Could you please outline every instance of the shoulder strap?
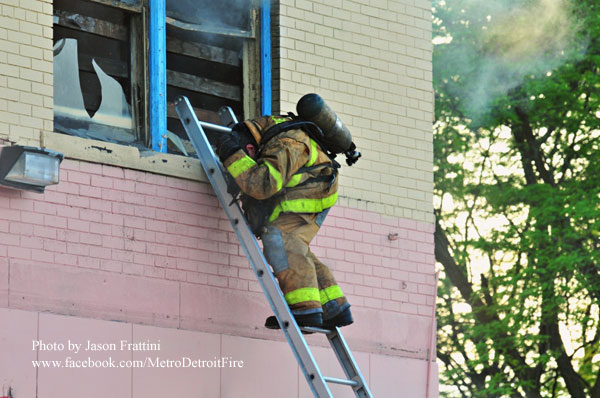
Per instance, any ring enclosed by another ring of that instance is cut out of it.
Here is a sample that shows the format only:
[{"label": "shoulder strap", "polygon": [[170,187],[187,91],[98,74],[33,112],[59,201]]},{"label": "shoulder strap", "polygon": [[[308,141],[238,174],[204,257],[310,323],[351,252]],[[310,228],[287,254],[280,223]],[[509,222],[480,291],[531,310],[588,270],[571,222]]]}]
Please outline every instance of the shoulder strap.
[{"label": "shoulder strap", "polygon": [[289,121],[283,122],[275,125],[266,130],[263,135],[261,141],[261,145],[265,145],[269,140],[282,133],[294,129],[301,129],[314,139],[312,132],[305,131],[309,129],[312,130],[316,129],[316,135],[322,137],[323,137],[323,134],[319,128],[314,123],[302,120],[291,120]]}]

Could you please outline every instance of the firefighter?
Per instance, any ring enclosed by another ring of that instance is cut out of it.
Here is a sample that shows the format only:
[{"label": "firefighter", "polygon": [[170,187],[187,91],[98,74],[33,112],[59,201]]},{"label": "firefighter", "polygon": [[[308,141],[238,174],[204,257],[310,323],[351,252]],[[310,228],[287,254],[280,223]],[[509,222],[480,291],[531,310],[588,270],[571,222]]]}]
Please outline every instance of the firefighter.
[{"label": "firefighter", "polygon": [[[254,233],[261,238],[265,257],[273,269],[286,301],[299,325],[329,328],[345,326],[353,322],[350,305],[328,267],[315,256],[310,249],[310,243],[316,235],[330,209],[337,201],[337,163],[329,157],[317,141],[307,134],[305,125],[288,117],[264,116],[234,125],[231,134],[223,134],[217,145],[217,154],[241,190],[241,202],[247,219]],[[279,328],[276,318],[272,316],[266,319],[265,327],[273,329]]]}]

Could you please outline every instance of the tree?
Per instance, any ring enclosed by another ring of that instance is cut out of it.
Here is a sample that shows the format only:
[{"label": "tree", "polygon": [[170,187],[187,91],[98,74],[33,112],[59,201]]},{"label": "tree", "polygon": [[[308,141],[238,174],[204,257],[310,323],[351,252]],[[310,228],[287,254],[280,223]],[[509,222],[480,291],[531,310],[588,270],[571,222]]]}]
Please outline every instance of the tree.
[{"label": "tree", "polygon": [[469,397],[600,397],[600,5],[597,0],[434,0],[434,84],[436,104],[436,123],[434,132],[436,217],[435,254],[444,274],[440,280],[438,304],[438,358],[442,361],[441,382],[454,387],[446,396]]}]

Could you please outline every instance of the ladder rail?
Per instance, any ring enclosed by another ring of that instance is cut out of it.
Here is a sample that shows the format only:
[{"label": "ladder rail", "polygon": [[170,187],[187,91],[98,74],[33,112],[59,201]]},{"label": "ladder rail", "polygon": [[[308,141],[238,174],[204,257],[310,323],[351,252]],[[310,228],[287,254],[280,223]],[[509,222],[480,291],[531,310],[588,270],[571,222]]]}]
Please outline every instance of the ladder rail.
[{"label": "ladder rail", "polygon": [[181,97],[175,101],[175,108],[190,138],[207,176],[212,185],[219,200],[227,215],[238,238],[242,244],[243,249],[273,311],[290,345],[315,397],[322,398],[334,398],[331,393],[297,324],[270,269],[266,267],[267,262],[255,239],[239,206],[227,191],[227,184],[221,170],[220,165],[187,98]]},{"label": "ladder rail", "polygon": [[331,333],[327,334],[327,338],[335,353],[341,366],[349,380],[355,381],[358,383],[352,386],[356,396],[359,398],[369,398],[373,396],[367,384],[364,380],[364,378],[342,334],[337,326]]}]

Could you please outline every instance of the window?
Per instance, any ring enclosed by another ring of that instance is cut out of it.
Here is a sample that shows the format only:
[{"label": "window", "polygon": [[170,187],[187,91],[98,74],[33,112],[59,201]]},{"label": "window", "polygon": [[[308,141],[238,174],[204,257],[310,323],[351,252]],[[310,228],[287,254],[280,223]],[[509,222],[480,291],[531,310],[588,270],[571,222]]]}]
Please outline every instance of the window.
[{"label": "window", "polygon": [[[250,6],[250,1],[221,1],[167,0],[167,86],[168,114],[167,129],[185,139],[186,134],[174,111],[173,102],[180,95],[187,95],[200,120],[220,124],[218,109],[223,106],[230,106],[239,120],[256,114],[260,96],[248,86],[249,77],[257,79],[259,58],[256,52],[258,46],[255,42],[254,23],[256,13]],[[245,74],[247,83],[243,84]]]},{"label": "window", "polygon": [[142,109],[132,105],[143,101],[139,97],[144,92],[137,86],[144,82],[132,77],[132,70],[141,66],[141,60],[134,55],[137,47],[132,39],[133,32],[141,26],[141,7],[131,9],[110,7],[93,2],[66,0],[55,0],[54,5],[54,82],[55,131],[83,137],[126,144],[140,143],[143,133],[140,124],[134,123]]},{"label": "window", "polygon": [[[148,0],[54,0],[54,16],[55,132],[134,146],[149,151],[149,96],[148,43]],[[257,85],[259,70],[258,46],[254,27],[257,13],[250,0],[217,2],[202,0],[166,0],[166,56],[168,153],[192,154],[193,149],[186,140],[187,136],[176,115],[173,102],[180,95],[186,95],[194,107],[199,119],[219,123],[218,108],[229,105],[240,119],[257,114],[260,96],[252,87]]]}]

